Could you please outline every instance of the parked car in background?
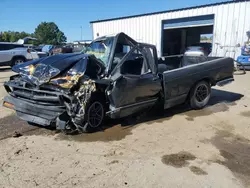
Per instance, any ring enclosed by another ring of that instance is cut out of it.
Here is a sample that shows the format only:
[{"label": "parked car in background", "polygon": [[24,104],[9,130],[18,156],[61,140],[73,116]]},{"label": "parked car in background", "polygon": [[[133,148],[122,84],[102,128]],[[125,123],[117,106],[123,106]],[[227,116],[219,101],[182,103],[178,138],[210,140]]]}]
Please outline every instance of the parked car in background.
[{"label": "parked car in background", "polygon": [[48,55],[52,55],[53,53],[54,46],[52,45],[44,45],[42,48],[42,52],[46,52]]},{"label": "parked car in background", "polygon": [[184,54],[184,55],[189,56],[208,56],[212,51],[212,44],[210,43],[196,43],[198,44],[194,44],[188,47],[187,48]]},{"label": "parked car in background", "polygon": [[15,43],[20,44],[29,44],[29,41],[35,41],[39,40],[36,38],[30,37],[26,37],[22,39],[20,39]]},{"label": "parked car in background", "polygon": [[88,47],[91,42],[91,40],[82,40],[80,41],[74,41],[73,44],[73,53],[79,53],[83,52],[86,48],[87,47]]},{"label": "parked car in background", "polygon": [[0,66],[12,66],[23,63],[30,60],[36,59],[40,58],[39,57],[37,53],[31,53],[31,49],[29,49],[25,47],[21,44],[2,42],[0,42]]},{"label": "parked car in background", "polygon": [[238,62],[242,65],[243,65],[246,70],[250,70],[250,55],[242,55],[237,57],[237,62]]},{"label": "parked car in background", "polygon": [[45,57],[49,55],[48,53],[40,51],[36,51],[35,49],[30,48],[30,53],[34,56],[37,54],[39,58]]},{"label": "parked car in background", "polygon": [[74,44],[73,47],[73,53],[79,53],[85,50],[86,46],[87,45],[81,44]]},{"label": "parked car in background", "polygon": [[66,45],[68,46],[61,46],[55,47],[52,51],[53,55],[57,54],[72,53],[73,51],[73,47],[71,46]]},{"label": "parked car in background", "polygon": [[45,45],[38,45],[40,46],[35,46],[32,48],[38,52],[42,52],[42,50],[44,46]]}]

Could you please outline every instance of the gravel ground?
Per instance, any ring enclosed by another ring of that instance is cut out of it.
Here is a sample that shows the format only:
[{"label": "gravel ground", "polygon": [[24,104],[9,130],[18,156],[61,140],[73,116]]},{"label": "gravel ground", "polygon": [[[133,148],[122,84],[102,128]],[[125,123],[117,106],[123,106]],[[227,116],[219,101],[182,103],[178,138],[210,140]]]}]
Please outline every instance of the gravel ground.
[{"label": "gravel ground", "polygon": [[[250,187],[250,97],[250,74],[243,75],[235,76],[235,82],[222,88],[214,88],[209,106],[202,110],[194,111],[183,105],[168,110],[160,114],[154,115],[150,112],[137,123],[133,120],[120,122],[116,121],[111,121],[104,131],[91,134],[83,134],[75,136],[66,136],[55,131],[29,126],[14,116],[12,111],[0,107],[0,187],[87,187],[129,187],[133,188],[160,187],[187,187],[198,188],[202,187],[227,188]],[[1,73],[1,82],[12,73],[8,70]],[[23,135],[19,137],[11,137],[15,130]],[[4,88],[0,88],[0,97],[5,96]]]}]

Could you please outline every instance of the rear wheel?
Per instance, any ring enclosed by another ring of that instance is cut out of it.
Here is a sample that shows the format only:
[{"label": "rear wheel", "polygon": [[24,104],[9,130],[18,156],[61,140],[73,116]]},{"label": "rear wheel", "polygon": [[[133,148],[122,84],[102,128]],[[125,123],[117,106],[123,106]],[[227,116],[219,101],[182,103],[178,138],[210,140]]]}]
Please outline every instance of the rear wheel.
[{"label": "rear wheel", "polygon": [[199,109],[203,108],[208,104],[211,94],[211,87],[209,83],[205,81],[199,81],[192,89],[190,95],[190,104],[193,109]]}]

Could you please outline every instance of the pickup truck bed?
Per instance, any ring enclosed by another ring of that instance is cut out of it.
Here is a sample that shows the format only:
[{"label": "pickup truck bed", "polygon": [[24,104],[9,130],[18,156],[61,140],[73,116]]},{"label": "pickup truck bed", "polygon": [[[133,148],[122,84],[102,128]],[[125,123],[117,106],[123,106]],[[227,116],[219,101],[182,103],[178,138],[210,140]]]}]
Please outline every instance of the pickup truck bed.
[{"label": "pickup truck bed", "polygon": [[205,80],[210,83],[211,86],[215,86],[216,84],[221,85],[228,82],[233,81],[233,74],[232,76],[233,68],[233,62],[231,58],[209,57],[195,57],[197,56],[191,57],[185,56],[179,59],[179,64],[175,60],[175,65],[171,64],[171,58],[159,62],[158,66],[161,72],[163,81],[164,92],[165,108],[169,108],[178,104],[184,103],[191,89],[195,85],[196,81]]}]

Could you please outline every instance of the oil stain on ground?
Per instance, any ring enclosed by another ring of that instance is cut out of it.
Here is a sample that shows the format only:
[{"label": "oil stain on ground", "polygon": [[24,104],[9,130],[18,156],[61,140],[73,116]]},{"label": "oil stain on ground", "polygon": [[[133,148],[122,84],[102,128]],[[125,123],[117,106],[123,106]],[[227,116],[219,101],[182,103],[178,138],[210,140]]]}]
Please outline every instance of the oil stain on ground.
[{"label": "oil stain on ground", "polygon": [[52,135],[56,133],[53,131],[40,128],[33,126],[28,125],[28,123],[22,120],[15,115],[11,115],[0,119],[0,140],[7,138],[12,136],[14,132],[16,132],[20,133],[25,136],[28,135]]},{"label": "oil stain on ground", "polygon": [[250,140],[227,131],[218,131],[214,137],[210,140],[213,145],[220,151],[220,155],[224,158],[224,160],[220,160],[214,161],[217,163],[226,167],[234,173],[236,177],[237,177],[242,180],[242,182],[246,184],[246,185],[250,185]]},{"label": "oil stain on ground", "polygon": [[13,115],[11,115],[0,119],[0,139],[3,139],[12,136],[12,134],[16,131],[21,133],[32,130],[33,128],[29,127],[27,123],[24,121],[20,120],[17,116]]},{"label": "oil stain on ground", "polygon": [[199,175],[207,175],[208,173],[200,168],[195,166],[190,166],[189,168],[194,174]]},{"label": "oil stain on ground", "polygon": [[120,125],[116,125],[116,126],[111,127],[104,130],[105,131],[100,131],[98,132],[85,134],[73,135],[72,136],[70,135],[59,134],[57,138],[55,139],[64,140],[68,140],[80,142],[94,142],[99,141],[103,142],[118,141],[123,139],[127,136],[132,134],[131,130],[132,132],[133,127],[124,127]]},{"label": "oil stain on ground", "polygon": [[180,152],[176,154],[164,155],[162,158],[162,163],[178,168],[181,168],[186,166],[190,164],[189,163],[188,161],[197,159],[196,158],[194,155],[188,152],[182,151],[184,152]]},{"label": "oil stain on ground", "polygon": [[14,132],[16,132],[20,133],[24,136],[39,135],[47,136],[49,135],[53,135],[57,134],[57,139],[69,140],[80,141],[84,141],[91,142],[100,141],[104,142],[120,140],[124,138],[128,135],[133,134],[131,133],[132,129],[136,126],[125,126],[117,125],[113,126],[107,125],[108,126],[103,128],[106,130],[90,134],[69,135],[65,135],[62,133],[56,134],[59,132],[54,129],[46,129],[42,127],[33,125],[33,126],[28,124],[27,122],[22,120],[15,115],[11,115],[0,119],[0,140],[7,138],[12,136]]}]

